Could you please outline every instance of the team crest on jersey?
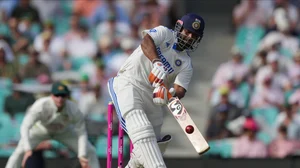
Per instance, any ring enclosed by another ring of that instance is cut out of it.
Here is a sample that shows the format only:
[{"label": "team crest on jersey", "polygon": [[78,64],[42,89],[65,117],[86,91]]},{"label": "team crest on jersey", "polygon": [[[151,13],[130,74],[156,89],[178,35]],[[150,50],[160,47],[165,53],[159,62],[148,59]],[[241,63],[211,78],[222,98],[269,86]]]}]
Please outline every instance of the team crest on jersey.
[{"label": "team crest on jersey", "polygon": [[177,66],[181,66],[182,65],[182,61],[180,59],[176,59],[178,60],[175,60],[175,65]]},{"label": "team crest on jersey", "polygon": [[63,86],[59,86],[58,89],[60,91],[64,90]]},{"label": "team crest on jersey", "polygon": [[170,43],[166,42],[166,47],[169,47]]}]

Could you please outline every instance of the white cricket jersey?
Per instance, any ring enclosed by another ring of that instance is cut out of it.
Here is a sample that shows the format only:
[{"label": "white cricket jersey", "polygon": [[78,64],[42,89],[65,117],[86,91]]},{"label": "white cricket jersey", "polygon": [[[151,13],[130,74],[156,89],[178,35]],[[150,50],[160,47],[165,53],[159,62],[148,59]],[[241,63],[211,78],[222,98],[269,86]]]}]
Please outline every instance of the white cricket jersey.
[{"label": "white cricket jersey", "polygon": [[[168,73],[166,81],[164,82],[167,87],[170,87],[174,83],[188,90],[188,86],[192,76],[193,69],[191,63],[191,59],[188,53],[185,51],[180,52],[175,49],[175,46],[177,42],[176,34],[174,31],[163,26],[159,26],[150,30],[145,30],[142,32],[144,37],[148,33],[152,38],[156,46],[158,55],[160,59],[163,64],[167,69]],[[123,77],[123,79],[129,80],[132,84],[142,89],[147,89],[152,91],[153,89],[149,82],[148,77],[153,67],[152,63],[144,54],[140,45],[128,58],[123,65],[119,71],[117,76]]]},{"label": "white cricket jersey", "polygon": [[71,131],[74,129],[78,136],[79,148],[79,152],[78,150],[79,155],[84,156],[86,155],[85,147],[87,146],[87,138],[84,120],[84,118],[82,114],[75,103],[69,100],[66,100],[65,105],[61,112],[56,111],[58,110],[51,96],[47,97],[44,97],[37,100],[35,102],[30,108],[25,117],[23,122],[21,126],[21,136],[25,143],[25,150],[31,150],[32,146],[31,148],[29,141],[29,129],[38,129],[48,132],[50,136],[58,133],[62,133],[65,131]]}]

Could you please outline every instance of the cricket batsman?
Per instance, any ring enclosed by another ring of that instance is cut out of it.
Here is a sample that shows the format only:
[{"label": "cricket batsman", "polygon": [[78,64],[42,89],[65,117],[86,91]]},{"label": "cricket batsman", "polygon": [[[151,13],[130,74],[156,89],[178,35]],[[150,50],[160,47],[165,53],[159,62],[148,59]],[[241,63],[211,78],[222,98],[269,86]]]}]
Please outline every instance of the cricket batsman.
[{"label": "cricket batsman", "polygon": [[38,99],[30,108],[25,117],[21,126],[21,138],[16,149],[10,157],[6,165],[6,168],[17,168],[24,167],[26,160],[32,155],[32,151],[43,141],[51,139],[56,140],[67,146],[78,155],[78,158],[82,168],[100,168],[94,147],[88,142],[84,120],[84,119],[76,104],[68,99],[70,92],[67,86],[59,82],[52,84],[51,96]]},{"label": "cricket batsman", "polygon": [[164,112],[168,110],[166,104],[168,103],[167,92],[173,92],[179,98],[183,98],[188,88],[192,75],[193,70],[191,59],[189,53],[196,50],[203,36],[205,25],[204,19],[199,15],[190,13],[183,16],[176,24],[174,31],[163,26],[159,26],[152,29],[143,31],[143,39],[140,46],[130,55],[119,71],[117,76],[109,80],[108,85],[109,91],[117,112],[120,121],[124,129],[128,134],[134,146],[131,158],[126,168],[137,168],[141,167],[150,168],[166,168],[162,155],[169,141],[165,143],[160,134],[163,121]]}]

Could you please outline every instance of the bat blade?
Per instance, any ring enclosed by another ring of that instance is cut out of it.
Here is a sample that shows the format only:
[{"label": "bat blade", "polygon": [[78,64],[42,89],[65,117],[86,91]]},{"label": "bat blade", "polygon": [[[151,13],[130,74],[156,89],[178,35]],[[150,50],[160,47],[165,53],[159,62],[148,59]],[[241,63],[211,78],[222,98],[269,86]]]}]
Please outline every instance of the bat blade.
[{"label": "bat blade", "polygon": [[167,105],[170,111],[185,133],[191,143],[199,155],[203,154],[204,153],[210,149],[209,145],[208,144],[190,116],[185,108],[181,102],[177,97],[174,97],[170,99],[168,105]]}]

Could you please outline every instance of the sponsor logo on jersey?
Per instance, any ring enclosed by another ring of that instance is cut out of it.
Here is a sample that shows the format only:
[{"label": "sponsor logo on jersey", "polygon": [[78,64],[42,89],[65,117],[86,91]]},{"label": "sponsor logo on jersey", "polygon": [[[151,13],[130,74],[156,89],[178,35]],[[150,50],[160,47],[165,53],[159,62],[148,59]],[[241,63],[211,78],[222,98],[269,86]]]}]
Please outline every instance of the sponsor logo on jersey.
[{"label": "sponsor logo on jersey", "polygon": [[150,29],[151,34],[153,32],[157,32],[157,30],[155,29]]},{"label": "sponsor logo on jersey", "polygon": [[164,66],[167,70],[170,75],[172,72],[174,72],[174,70],[171,66],[169,62],[167,60],[162,54],[160,47],[157,47],[157,52],[160,59]]},{"label": "sponsor logo on jersey", "polygon": [[175,62],[176,67],[177,66],[181,66],[182,65],[182,61],[180,59],[176,59]]}]

